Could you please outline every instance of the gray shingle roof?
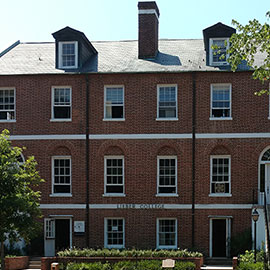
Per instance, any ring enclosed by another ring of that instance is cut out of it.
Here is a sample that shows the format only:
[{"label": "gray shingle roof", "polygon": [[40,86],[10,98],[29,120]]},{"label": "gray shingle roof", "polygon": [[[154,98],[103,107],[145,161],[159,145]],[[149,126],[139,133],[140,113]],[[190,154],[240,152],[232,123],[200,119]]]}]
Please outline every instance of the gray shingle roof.
[{"label": "gray shingle roof", "polygon": [[[202,39],[189,39],[187,40],[159,40],[159,53],[155,60],[146,60],[138,59],[138,41],[121,41],[91,42],[98,52],[97,56],[92,57],[79,72],[99,72],[106,73],[139,72],[176,72],[199,71],[218,71],[222,69],[206,65],[206,54],[204,48],[204,44]],[[23,74],[62,74],[67,72],[55,68],[55,43],[21,43],[0,57],[0,75]],[[242,69],[247,69],[244,65]]]}]

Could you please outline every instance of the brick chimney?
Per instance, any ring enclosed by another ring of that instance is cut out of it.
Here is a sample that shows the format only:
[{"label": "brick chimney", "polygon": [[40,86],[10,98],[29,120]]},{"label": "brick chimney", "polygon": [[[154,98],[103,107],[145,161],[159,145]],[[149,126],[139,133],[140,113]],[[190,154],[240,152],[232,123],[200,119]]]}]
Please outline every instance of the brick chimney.
[{"label": "brick chimney", "polygon": [[139,24],[139,38],[138,43],[139,47],[138,49],[139,53],[138,57],[141,59],[151,58],[155,58],[158,52],[158,35],[159,15],[159,10],[155,1],[151,1],[147,2],[138,2]]}]

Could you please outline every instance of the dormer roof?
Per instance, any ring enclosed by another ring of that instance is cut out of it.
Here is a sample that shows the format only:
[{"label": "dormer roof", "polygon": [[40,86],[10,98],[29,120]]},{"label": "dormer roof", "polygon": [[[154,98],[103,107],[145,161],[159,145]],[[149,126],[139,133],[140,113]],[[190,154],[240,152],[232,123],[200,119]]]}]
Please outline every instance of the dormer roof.
[{"label": "dormer roof", "polygon": [[[64,28],[52,34],[55,39],[56,46],[55,47],[55,67],[58,69],[62,69],[68,71],[74,71],[82,69],[86,62],[90,60],[92,56],[97,54],[97,50],[95,48],[87,38],[84,33],[67,26]],[[72,49],[74,51],[73,55],[73,61],[71,65],[62,65],[64,57],[63,50],[66,48],[63,46],[73,46]],[[69,43],[71,45],[62,45],[65,43]],[[75,56],[75,62],[74,60]]]},{"label": "dormer roof", "polygon": [[209,39],[212,38],[220,38],[218,37],[225,38],[230,38],[233,33],[236,33],[236,29],[235,29],[220,22],[217,23],[203,30],[204,46],[206,51],[210,50],[209,49]]}]

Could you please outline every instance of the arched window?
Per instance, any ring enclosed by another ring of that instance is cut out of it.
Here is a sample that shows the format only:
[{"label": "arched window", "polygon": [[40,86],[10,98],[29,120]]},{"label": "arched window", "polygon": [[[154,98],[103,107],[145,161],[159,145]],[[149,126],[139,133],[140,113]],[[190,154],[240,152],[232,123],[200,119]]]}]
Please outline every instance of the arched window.
[{"label": "arched window", "polygon": [[266,150],[268,151],[265,151],[261,159],[261,161],[270,161],[270,149]]}]

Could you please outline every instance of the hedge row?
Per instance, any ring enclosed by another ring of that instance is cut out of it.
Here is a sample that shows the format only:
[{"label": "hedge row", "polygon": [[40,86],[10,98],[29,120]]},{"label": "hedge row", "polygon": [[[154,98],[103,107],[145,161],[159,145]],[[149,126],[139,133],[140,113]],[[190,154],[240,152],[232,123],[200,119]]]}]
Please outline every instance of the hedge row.
[{"label": "hedge row", "polygon": [[[109,263],[104,263],[104,264],[99,262],[93,263],[70,263],[66,266],[66,270],[136,270],[146,270],[144,269],[151,270],[162,270],[162,264],[160,260],[145,260],[136,262],[127,261],[123,261],[111,264]],[[174,270],[194,270],[195,268],[195,264],[190,262],[177,262],[176,261]]]},{"label": "hedge row", "polygon": [[203,255],[202,253],[189,251],[187,249],[181,250],[180,249],[176,250],[141,250],[133,249],[129,250],[107,249],[78,249],[74,248],[58,252],[57,255],[61,257],[150,257],[148,258],[157,257],[176,257],[174,258],[181,257],[202,257]]}]

